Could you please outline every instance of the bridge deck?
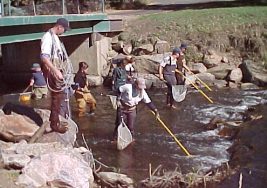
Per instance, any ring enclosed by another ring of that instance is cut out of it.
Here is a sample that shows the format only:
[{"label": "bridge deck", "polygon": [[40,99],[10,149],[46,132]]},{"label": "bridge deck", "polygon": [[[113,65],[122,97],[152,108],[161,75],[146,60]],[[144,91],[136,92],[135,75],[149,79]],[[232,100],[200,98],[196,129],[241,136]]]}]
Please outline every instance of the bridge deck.
[{"label": "bridge deck", "polygon": [[93,14],[82,14],[52,15],[48,15],[26,16],[16,16],[0,17],[0,44],[6,44],[10,43],[37,40],[41,38],[45,31],[47,31],[55,23],[57,19],[63,17],[69,20],[70,24],[71,30],[65,33],[64,36],[84,34],[97,32],[101,33],[112,32],[118,32],[122,31],[122,19],[114,19],[110,20],[105,13],[97,13]]}]

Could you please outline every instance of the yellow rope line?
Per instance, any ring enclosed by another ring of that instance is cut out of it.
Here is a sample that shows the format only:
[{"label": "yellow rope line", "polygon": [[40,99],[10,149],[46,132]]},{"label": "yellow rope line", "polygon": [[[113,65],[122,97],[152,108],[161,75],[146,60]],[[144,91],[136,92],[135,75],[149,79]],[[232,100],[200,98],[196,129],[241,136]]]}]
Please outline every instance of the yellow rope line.
[{"label": "yellow rope line", "polygon": [[184,65],[184,67],[187,71],[195,76],[209,91],[212,91],[212,89],[204,82],[196,75],[189,69],[187,68],[189,67],[185,67]]},{"label": "yellow rope line", "polygon": [[213,101],[201,90],[196,86],[198,85],[196,85],[187,77],[183,75],[183,73],[176,69],[175,71],[177,72],[190,82],[205,98],[211,103],[213,103]]},{"label": "yellow rope line", "polygon": [[[179,146],[184,152],[187,156],[191,156],[189,152],[187,150],[180,142],[176,137],[171,131],[159,117],[157,119],[167,131],[174,139]],[[151,112],[155,115],[155,114],[152,110]]]}]

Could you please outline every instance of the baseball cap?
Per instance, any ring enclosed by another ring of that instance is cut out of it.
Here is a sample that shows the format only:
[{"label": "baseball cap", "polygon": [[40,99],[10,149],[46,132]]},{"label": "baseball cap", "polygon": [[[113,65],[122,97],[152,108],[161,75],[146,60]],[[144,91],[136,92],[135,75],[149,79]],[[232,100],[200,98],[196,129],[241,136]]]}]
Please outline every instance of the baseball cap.
[{"label": "baseball cap", "polygon": [[64,18],[61,18],[57,19],[56,25],[57,24],[63,26],[65,31],[66,31],[70,30],[69,21]]},{"label": "baseball cap", "polygon": [[145,79],[143,78],[137,78],[136,82],[137,82],[138,87],[141,89],[145,89],[146,88]]},{"label": "baseball cap", "polygon": [[33,64],[31,69],[33,69],[40,68],[40,64],[36,63]]},{"label": "baseball cap", "polygon": [[179,48],[175,47],[172,52],[173,54],[177,54],[181,52]]}]

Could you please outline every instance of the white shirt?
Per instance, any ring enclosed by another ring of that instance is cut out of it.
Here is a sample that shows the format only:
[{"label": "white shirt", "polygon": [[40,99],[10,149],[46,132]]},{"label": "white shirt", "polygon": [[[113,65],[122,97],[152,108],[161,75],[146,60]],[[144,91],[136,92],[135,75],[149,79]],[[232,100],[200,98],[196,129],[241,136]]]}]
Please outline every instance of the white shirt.
[{"label": "white shirt", "polygon": [[132,84],[126,84],[121,86],[120,85],[119,89],[121,93],[121,100],[127,105],[131,107],[136,105],[141,101],[143,101],[145,103],[150,103],[151,101],[148,95],[145,90],[145,89],[138,90],[138,95],[135,97],[132,96],[133,93],[132,88]]},{"label": "white shirt", "polygon": [[[172,64],[170,65],[175,65],[176,67],[177,63],[176,65],[177,59],[175,58],[172,57],[174,56],[168,56],[166,57],[161,61],[160,66],[165,67],[168,63],[168,65]],[[171,57],[171,61],[170,59]]]},{"label": "white shirt", "polygon": [[[41,40],[41,54],[44,54],[49,55],[50,59],[52,54],[52,49],[53,43],[52,36],[49,31],[45,33]],[[61,59],[62,61],[63,53],[61,46],[61,43],[58,36],[57,35],[53,33],[53,38],[55,39],[55,43],[53,49],[53,57],[56,59]]]}]

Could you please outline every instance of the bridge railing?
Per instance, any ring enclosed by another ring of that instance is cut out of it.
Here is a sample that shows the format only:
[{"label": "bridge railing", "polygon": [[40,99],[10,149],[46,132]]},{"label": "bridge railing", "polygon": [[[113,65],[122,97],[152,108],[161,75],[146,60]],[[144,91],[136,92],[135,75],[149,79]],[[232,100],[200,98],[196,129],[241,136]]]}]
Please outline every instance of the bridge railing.
[{"label": "bridge railing", "polygon": [[100,12],[104,12],[105,3],[103,2],[106,0],[30,0],[26,1],[12,0],[0,0],[0,16],[4,17],[9,16],[23,16],[46,15],[54,15],[77,14],[87,14]]}]

